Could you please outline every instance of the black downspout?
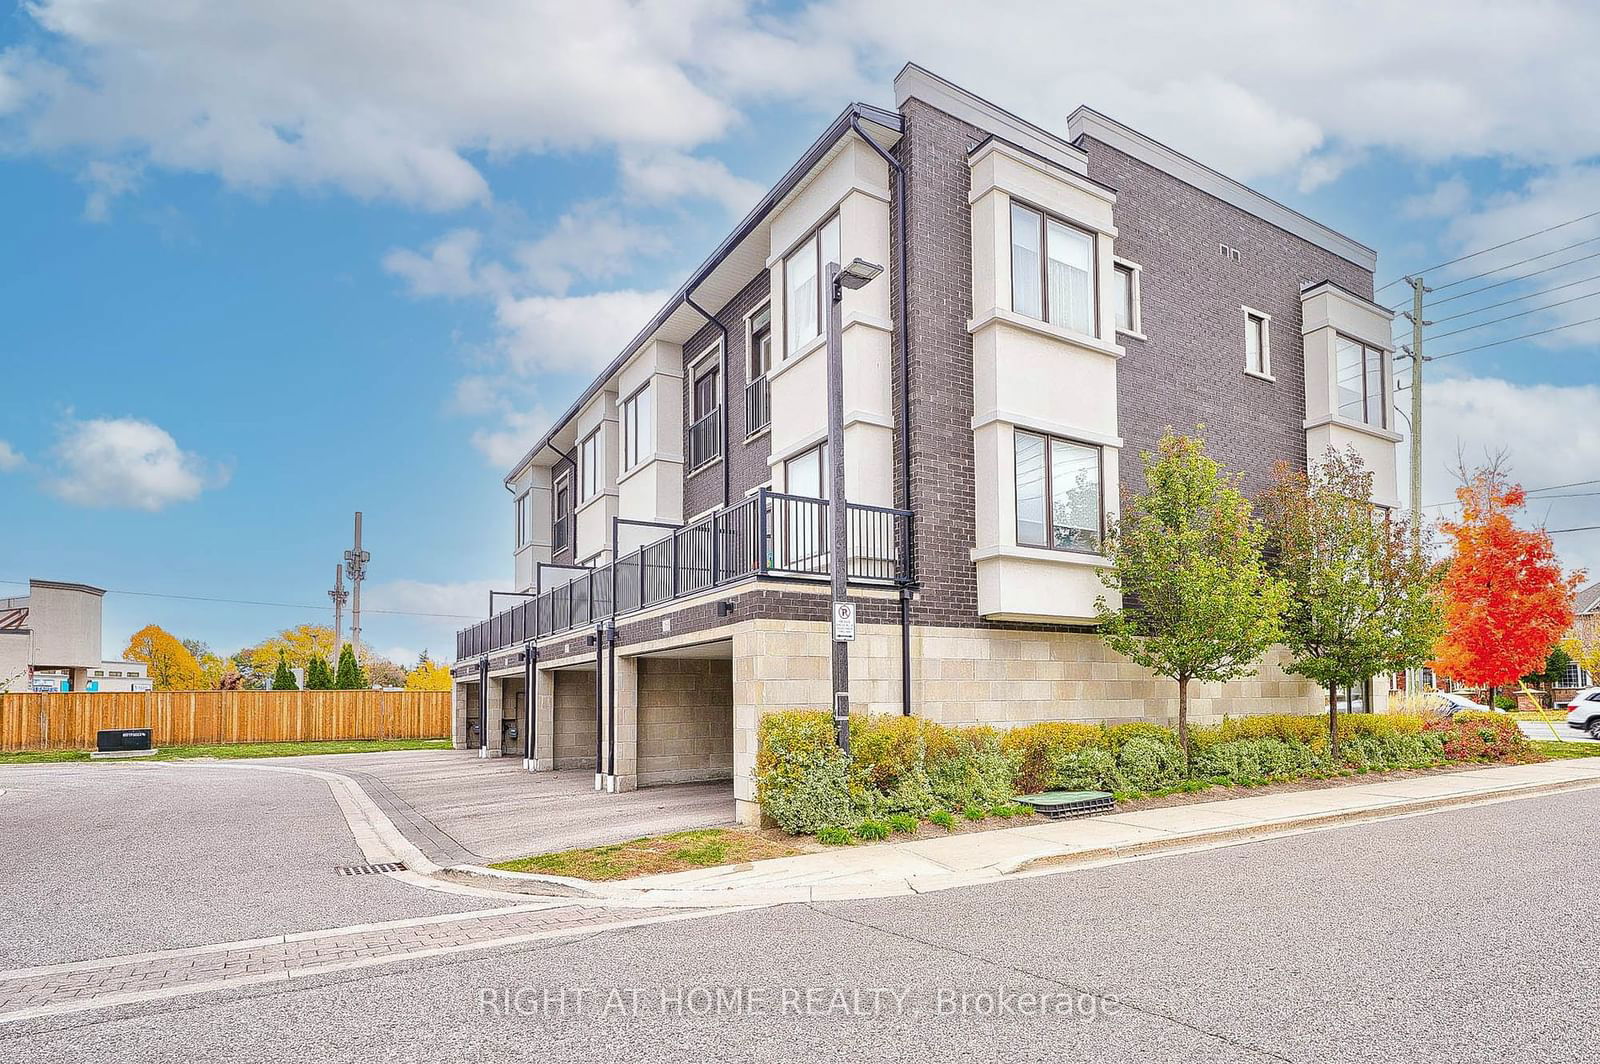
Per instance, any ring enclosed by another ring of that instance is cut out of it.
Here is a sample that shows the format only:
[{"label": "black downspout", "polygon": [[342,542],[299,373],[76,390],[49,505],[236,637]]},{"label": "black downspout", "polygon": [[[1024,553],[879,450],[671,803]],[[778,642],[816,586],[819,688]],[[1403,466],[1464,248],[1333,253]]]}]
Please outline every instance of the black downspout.
[{"label": "black downspout", "polygon": [[[721,424],[721,449],[723,491],[722,505],[725,509],[730,504],[731,480],[729,445],[728,388],[729,368],[728,364],[729,348],[729,331],[726,325],[695,302],[692,295],[686,293],[684,299],[686,304],[702,316],[720,332],[723,363],[720,369],[720,376],[722,393],[720,414]],[[692,379],[689,383],[691,397],[694,387]]]},{"label": "black downspout", "polygon": [[527,768],[533,771],[535,758],[536,712],[536,666],[538,655],[537,644],[531,641],[525,644],[524,656],[525,660],[526,747]]},{"label": "black downspout", "polygon": [[[884,160],[894,174],[895,184],[896,218],[898,229],[898,262],[894,264],[898,299],[896,326],[901,343],[900,376],[900,441],[902,509],[912,512],[909,381],[910,341],[908,327],[907,287],[908,241],[906,185],[904,167],[895,157],[861,129],[858,116],[852,114],[850,122],[851,129]],[[915,584],[914,513],[907,517],[905,537],[906,567],[900,601],[902,685],[902,712],[906,717],[912,714],[910,629],[910,587]]]},{"label": "black downspout", "polygon": [[604,730],[604,632],[603,626],[597,624],[596,635],[596,688],[597,730],[595,756],[596,790],[601,789],[604,766],[603,754]]},{"label": "black downspout", "polygon": [[616,636],[613,622],[605,632],[608,658],[607,667],[608,710],[608,769],[607,773],[612,787],[616,787],[616,740],[615,735],[616,721],[615,656]]},{"label": "black downspout", "polygon": [[480,758],[487,758],[488,711],[490,672],[489,658],[485,655],[479,661],[480,727]]}]

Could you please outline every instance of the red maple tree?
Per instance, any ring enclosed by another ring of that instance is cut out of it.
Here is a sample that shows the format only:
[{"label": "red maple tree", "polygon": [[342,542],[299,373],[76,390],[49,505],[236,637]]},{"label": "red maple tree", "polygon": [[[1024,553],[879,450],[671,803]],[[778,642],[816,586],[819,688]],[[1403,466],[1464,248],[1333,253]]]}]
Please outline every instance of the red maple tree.
[{"label": "red maple tree", "polygon": [[1456,492],[1462,511],[1459,521],[1441,521],[1441,528],[1455,548],[1442,587],[1445,629],[1432,666],[1437,673],[1468,686],[1486,686],[1491,706],[1496,687],[1515,683],[1524,675],[1542,669],[1552,648],[1573,624],[1573,600],[1584,574],[1565,574],[1555,555],[1553,542],[1546,530],[1518,528],[1512,516],[1526,505],[1526,493],[1493,467],[1479,470]]}]

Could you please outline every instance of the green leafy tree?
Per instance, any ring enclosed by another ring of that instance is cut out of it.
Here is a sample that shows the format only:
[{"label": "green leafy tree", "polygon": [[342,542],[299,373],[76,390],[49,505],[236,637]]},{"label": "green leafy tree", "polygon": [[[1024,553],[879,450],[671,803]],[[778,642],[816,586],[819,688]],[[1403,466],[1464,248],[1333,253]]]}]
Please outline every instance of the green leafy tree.
[{"label": "green leafy tree", "polygon": [[1252,674],[1260,657],[1279,636],[1278,618],[1287,597],[1285,586],[1268,572],[1262,555],[1267,531],[1252,515],[1250,501],[1237,489],[1238,478],[1207,456],[1203,439],[1167,432],[1154,453],[1143,453],[1146,491],[1129,497],[1105,547],[1112,566],[1101,571],[1102,583],[1121,596],[1121,604],[1113,608],[1102,595],[1096,604],[1103,636],[1114,650],[1178,684],[1178,732],[1186,760],[1189,754],[1188,709],[1190,682],[1218,682]]},{"label": "green leafy tree", "polygon": [[1428,561],[1425,529],[1413,530],[1409,520],[1387,514],[1372,502],[1373,477],[1353,450],[1341,452],[1329,448],[1307,473],[1280,462],[1271,488],[1260,498],[1260,511],[1270,534],[1271,569],[1289,587],[1289,600],[1282,617],[1283,641],[1291,655],[1287,670],[1312,680],[1327,689],[1330,752],[1338,755],[1337,696],[1339,689],[1365,686],[1375,675],[1420,666],[1429,660],[1443,624],[1437,589],[1442,572]]},{"label": "green leafy tree", "polygon": [[273,676],[271,689],[277,691],[298,690],[298,686],[285,658],[280,654],[279,662]]},{"label": "green leafy tree", "polygon": [[370,685],[364,672],[357,662],[352,645],[347,643],[342,647],[334,680],[334,688],[341,690],[356,690],[367,689]]},{"label": "green leafy tree", "polygon": [[334,681],[332,673],[326,660],[319,656],[312,656],[307,666],[305,690],[328,690],[333,688]]}]

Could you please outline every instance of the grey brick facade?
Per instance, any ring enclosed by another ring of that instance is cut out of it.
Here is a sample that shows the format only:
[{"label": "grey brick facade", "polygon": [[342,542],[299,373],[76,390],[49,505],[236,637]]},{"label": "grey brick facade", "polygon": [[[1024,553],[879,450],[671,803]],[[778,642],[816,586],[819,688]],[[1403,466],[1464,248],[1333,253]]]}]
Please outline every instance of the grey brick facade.
[{"label": "grey brick facade", "polygon": [[[722,460],[729,463],[729,501],[735,501],[769,480],[770,439],[765,433],[746,440],[745,392],[749,381],[749,357],[745,318],[769,299],[770,274],[763,270],[716,316],[728,328],[726,365],[727,403],[724,415],[727,419],[729,452]],[[684,488],[684,514],[685,520],[724,503],[722,465],[715,461],[686,478]],[[684,430],[683,452],[687,463],[692,389],[690,362],[718,340],[721,332],[709,323],[683,346],[685,375],[683,392]]]}]

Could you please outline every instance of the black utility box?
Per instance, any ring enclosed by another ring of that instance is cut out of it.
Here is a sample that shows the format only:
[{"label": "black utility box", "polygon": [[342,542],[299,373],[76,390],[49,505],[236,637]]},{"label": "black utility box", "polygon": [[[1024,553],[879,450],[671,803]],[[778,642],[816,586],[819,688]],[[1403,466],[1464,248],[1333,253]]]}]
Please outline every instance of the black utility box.
[{"label": "black utility box", "polygon": [[147,728],[141,729],[123,729],[101,730],[97,731],[97,751],[102,752],[141,751],[151,749],[152,730]]}]

